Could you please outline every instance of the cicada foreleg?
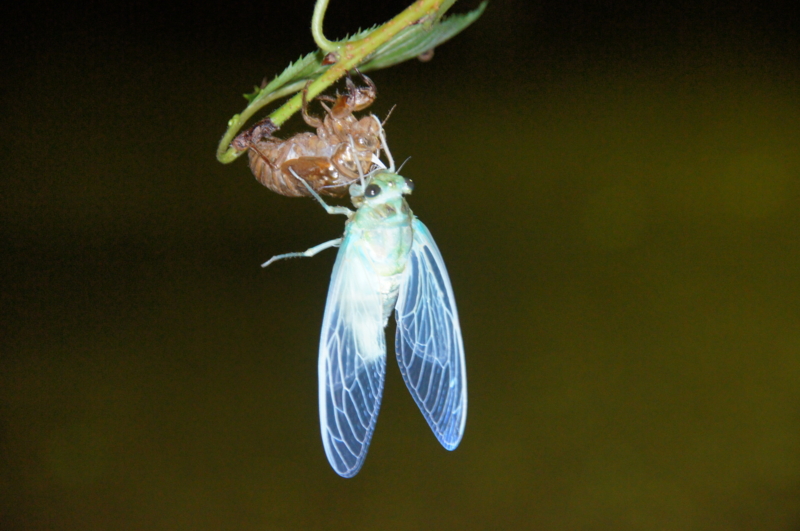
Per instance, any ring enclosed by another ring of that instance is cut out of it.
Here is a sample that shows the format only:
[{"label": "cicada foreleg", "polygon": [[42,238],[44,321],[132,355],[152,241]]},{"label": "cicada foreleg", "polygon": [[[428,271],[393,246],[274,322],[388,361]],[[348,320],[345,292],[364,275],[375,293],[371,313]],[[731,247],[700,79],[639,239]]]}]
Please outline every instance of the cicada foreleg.
[{"label": "cicada foreleg", "polygon": [[377,89],[376,85],[371,79],[356,68],[355,72],[359,74],[367,86],[365,87],[356,87],[348,76],[347,83],[349,91],[349,105],[353,111],[359,111],[364,109],[371,105],[377,97]]},{"label": "cicada foreleg", "polygon": [[324,250],[333,247],[339,247],[342,241],[342,238],[337,238],[313,247],[303,252],[296,252],[283,254],[274,256],[266,262],[262,264],[262,268],[268,267],[268,266],[276,261],[289,258],[312,257]]},{"label": "cicada foreleg", "polygon": [[302,116],[305,122],[310,126],[315,128],[319,128],[323,122],[318,118],[308,113],[308,107],[309,103],[307,98],[308,88],[311,84],[311,80],[309,80],[304,87],[302,93]]},{"label": "cicada foreleg", "polygon": [[[385,153],[390,164],[389,164],[388,172],[395,173],[395,163],[387,144],[386,139],[385,132],[382,126],[379,132],[381,143],[381,147]],[[377,120],[377,117],[374,118]]]},{"label": "cicada foreleg", "polygon": [[353,211],[346,207],[340,206],[333,206],[327,205],[320,195],[302,178],[290,167],[289,170],[292,175],[303,183],[309,192],[322,206],[328,213],[333,215],[337,214],[341,214],[349,216],[353,215]]},{"label": "cicada foreleg", "polygon": [[[276,261],[289,258],[304,257],[312,257],[324,250],[333,247],[338,247],[342,241],[342,237],[323,243],[301,252],[286,253],[274,256],[261,266],[266,267]],[[289,168],[290,173],[297,179],[302,182],[309,192],[325,209],[330,214],[343,214],[349,216],[353,214],[351,210],[345,207],[339,206],[331,206],[327,205],[320,195],[303,179],[291,168]]]}]

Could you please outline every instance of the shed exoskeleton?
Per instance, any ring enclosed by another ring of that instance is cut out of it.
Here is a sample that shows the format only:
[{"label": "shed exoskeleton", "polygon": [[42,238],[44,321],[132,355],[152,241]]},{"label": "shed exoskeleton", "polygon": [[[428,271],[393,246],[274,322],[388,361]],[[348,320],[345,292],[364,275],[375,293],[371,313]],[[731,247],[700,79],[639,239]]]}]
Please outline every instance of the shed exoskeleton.
[{"label": "shed exoskeleton", "polygon": [[346,78],[347,92],[334,98],[322,96],[317,99],[332,102],[332,107],[322,104],[326,115],[321,119],[310,114],[304,89],[302,114],[305,122],[316,129],[316,133],[306,132],[297,134],[283,141],[271,135],[275,128],[261,122],[236,138],[233,144],[237,149],[248,149],[250,167],[257,180],[275,192],[292,197],[310,196],[308,189],[292,173],[304,181],[319,194],[337,197],[347,196],[349,185],[359,178],[359,166],[368,172],[380,153],[382,124],[376,116],[372,115],[356,118],[353,113],[365,109],[375,100],[377,91],[374,82],[362,74],[366,86],[357,87],[350,78]]}]

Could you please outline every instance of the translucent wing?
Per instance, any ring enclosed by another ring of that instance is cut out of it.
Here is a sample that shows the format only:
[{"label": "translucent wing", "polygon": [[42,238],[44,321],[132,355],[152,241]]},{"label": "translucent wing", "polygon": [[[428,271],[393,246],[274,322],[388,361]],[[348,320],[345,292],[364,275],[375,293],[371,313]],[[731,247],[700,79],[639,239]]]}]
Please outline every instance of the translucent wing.
[{"label": "translucent wing", "polygon": [[440,443],[448,450],[454,450],[461,440],[465,426],[467,405],[465,360],[459,321],[451,285],[442,257],[427,228],[418,219],[413,220],[414,237],[404,280],[396,306],[397,333],[396,348],[399,365],[407,386]]},{"label": "translucent wing", "polygon": [[319,403],[322,438],[327,457],[334,470],[343,477],[353,477],[362,466],[371,439],[379,409],[385,374],[385,336],[377,276],[366,260],[362,246],[353,235],[347,234],[338,253],[331,280],[322,327],[319,356]]}]

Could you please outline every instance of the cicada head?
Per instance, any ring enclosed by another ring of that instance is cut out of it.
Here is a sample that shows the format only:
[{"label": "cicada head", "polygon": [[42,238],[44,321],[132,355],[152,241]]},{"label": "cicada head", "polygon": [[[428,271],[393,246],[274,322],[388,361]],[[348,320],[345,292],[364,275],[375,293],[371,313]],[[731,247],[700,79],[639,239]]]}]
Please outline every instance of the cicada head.
[{"label": "cicada head", "polygon": [[404,195],[410,194],[413,190],[413,182],[398,174],[381,169],[372,173],[366,182],[366,185],[363,190],[363,196],[367,202],[374,201],[387,202]]}]

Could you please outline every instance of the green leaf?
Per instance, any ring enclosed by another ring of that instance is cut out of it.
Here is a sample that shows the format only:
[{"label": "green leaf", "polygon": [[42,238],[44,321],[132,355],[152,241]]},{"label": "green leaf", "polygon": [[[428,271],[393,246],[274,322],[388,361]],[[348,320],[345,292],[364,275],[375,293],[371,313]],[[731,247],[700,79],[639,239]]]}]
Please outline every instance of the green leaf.
[{"label": "green leaf", "polygon": [[362,71],[376,70],[386,68],[413,58],[438,46],[450,39],[465,29],[481,16],[487,5],[488,1],[483,1],[475,10],[462,14],[452,15],[427,29],[425,24],[418,24],[407,27],[392,39],[377,49],[371,57],[360,67]]},{"label": "green leaf", "polygon": [[327,65],[323,67],[322,62],[324,57],[319,51],[315,51],[308,54],[286,67],[282,73],[277,76],[269,83],[262,88],[258,88],[254,93],[245,95],[245,98],[252,104],[257,101],[268,98],[282,88],[295,81],[303,79],[312,79],[317,72],[327,69]]},{"label": "green leaf", "polygon": [[[474,10],[465,14],[452,15],[429,27],[425,24],[417,24],[407,27],[375,51],[365,63],[360,67],[362,71],[379,70],[415,58],[421,54],[438,46],[461,32],[481,16],[488,2],[484,1]],[[319,50],[306,55],[290,65],[271,82],[262,88],[256,88],[255,92],[243,95],[251,105],[261,106],[281,96],[274,97],[282,88],[317,78],[332,66],[322,64],[325,55]],[[379,25],[355,33],[343,39],[342,43],[358,41],[372,33]]]}]

